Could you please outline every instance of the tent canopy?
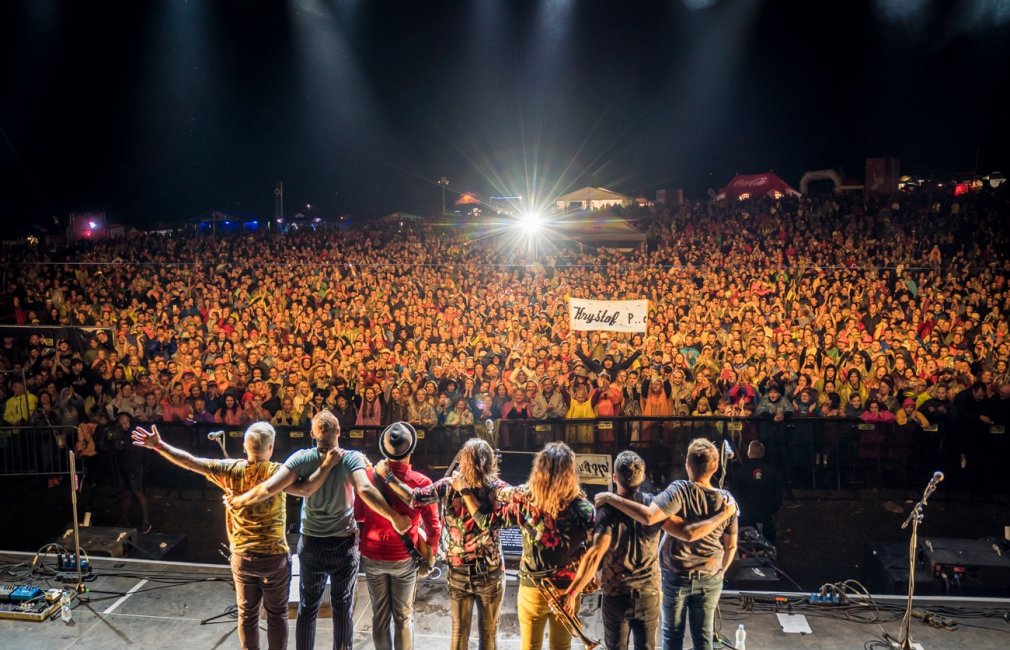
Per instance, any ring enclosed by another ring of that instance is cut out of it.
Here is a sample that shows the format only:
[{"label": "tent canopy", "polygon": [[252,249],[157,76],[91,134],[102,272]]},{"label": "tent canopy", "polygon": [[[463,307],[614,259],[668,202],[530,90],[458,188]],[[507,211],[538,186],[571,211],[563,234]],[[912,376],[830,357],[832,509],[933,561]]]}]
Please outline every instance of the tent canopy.
[{"label": "tent canopy", "polygon": [[737,175],[721,190],[720,195],[724,197],[736,200],[750,198],[763,197],[767,195],[786,195],[799,196],[799,193],[774,173],[768,172],[763,174]]},{"label": "tent canopy", "polygon": [[565,210],[569,209],[573,206],[579,206],[583,209],[600,209],[616,205],[627,206],[632,202],[632,198],[605,188],[596,188],[588,186],[556,198],[555,203],[558,209]]}]

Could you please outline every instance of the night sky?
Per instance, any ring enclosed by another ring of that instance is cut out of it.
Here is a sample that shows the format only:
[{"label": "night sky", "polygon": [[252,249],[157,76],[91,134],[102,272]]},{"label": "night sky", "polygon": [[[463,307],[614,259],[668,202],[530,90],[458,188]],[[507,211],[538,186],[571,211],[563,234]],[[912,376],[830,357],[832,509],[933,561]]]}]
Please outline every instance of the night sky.
[{"label": "night sky", "polygon": [[113,221],[145,223],[180,220],[211,209],[244,210],[272,216],[274,182],[284,180],[287,214],[313,204],[311,214],[377,216],[396,210],[431,215],[441,210],[440,175],[449,177],[449,200],[459,191],[530,196],[534,204],[587,184],[653,197],[656,189],[683,187],[690,198],[722,186],[733,174],[773,170],[795,185],[804,170],[832,167],[862,179],[865,157],[897,156],[904,172],[942,177],[974,168],[980,150],[979,172],[1010,168],[1010,105],[1003,94],[1010,86],[1010,0],[911,0],[768,2],[757,0],[474,0],[469,2],[433,0],[220,0],[107,2],[27,0],[0,4],[0,124],[11,144],[0,137],[1,216],[5,223],[63,219],[72,211],[105,210]]}]

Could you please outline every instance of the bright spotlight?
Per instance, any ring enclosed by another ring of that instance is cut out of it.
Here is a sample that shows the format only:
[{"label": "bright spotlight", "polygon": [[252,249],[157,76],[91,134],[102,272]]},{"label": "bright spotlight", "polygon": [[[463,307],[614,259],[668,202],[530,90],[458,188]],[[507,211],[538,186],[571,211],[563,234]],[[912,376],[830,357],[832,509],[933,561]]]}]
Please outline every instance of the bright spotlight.
[{"label": "bright spotlight", "polygon": [[540,214],[533,212],[528,212],[521,215],[519,222],[520,227],[528,234],[533,234],[539,231],[543,225],[543,219]]}]

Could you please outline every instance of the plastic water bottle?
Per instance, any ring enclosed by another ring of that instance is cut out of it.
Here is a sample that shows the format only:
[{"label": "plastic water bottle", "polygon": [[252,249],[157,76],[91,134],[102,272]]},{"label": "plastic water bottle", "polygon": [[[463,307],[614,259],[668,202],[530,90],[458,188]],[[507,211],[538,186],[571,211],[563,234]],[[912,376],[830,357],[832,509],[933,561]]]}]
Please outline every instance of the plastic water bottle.
[{"label": "plastic water bottle", "polygon": [[738,628],[735,635],[735,646],[736,650],[746,650],[746,632],[744,624],[739,624]]},{"label": "plastic water bottle", "polygon": [[64,623],[70,623],[72,620],[72,611],[70,605],[71,600],[70,599],[69,592],[64,591],[60,599],[61,607],[61,618]]}]

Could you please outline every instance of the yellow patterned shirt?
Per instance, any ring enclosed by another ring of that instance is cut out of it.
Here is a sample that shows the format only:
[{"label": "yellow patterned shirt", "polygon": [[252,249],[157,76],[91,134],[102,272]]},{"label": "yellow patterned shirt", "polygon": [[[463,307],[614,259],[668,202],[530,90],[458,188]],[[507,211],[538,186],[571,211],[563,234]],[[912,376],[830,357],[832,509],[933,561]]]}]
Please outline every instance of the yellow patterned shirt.
[{"label": "yellow patterned shirt", "polygon": [[[239,509],[226,508],[226,527],[232,553],[267,555],[287,553],[289,549],[285,535],[286,509],[286,497],[282,491],[260,503]],[[269,478],[282,466],[277,462],[263,461],[251,464],[243,459],[207,460],[208,480],[224,490],[239,494],[246,492]]]}]

